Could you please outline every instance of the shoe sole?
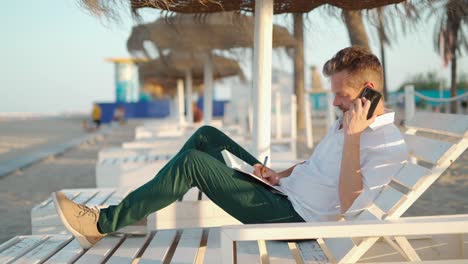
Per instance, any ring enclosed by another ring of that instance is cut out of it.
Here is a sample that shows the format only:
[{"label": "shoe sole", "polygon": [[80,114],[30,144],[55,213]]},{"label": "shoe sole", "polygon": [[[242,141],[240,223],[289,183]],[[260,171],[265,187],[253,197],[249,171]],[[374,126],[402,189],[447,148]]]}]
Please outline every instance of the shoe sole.
[{"label": "shoe sole", "polygon": [[62,222],[68,231],[72,233],[72,234],[77,240],[82,248],[85,249],[92,247],[92,244],[82,235],[77,231],[71,227],[66,218],[65,218],[61,209],[58,202],[57,194],[55,192],[53,193],[52,194],[52,198],[57,212]]}]

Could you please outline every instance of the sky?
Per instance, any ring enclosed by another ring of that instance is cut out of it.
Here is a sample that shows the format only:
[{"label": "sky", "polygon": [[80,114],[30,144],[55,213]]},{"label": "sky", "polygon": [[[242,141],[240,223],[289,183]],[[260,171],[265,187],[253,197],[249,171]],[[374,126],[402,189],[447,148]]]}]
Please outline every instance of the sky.
[{"label": "sky", "polygon": [[[127,14],[123,13],[121,23],[111,22],[94,17],[77,4],[77,0],[25,0],[23,1],[6,1],[0,10],[0,30],[1,34],[0,59],[0,112],[27,112],[44,113],[89,112],[93,102],[112,102],[115,96],[114,66],[103,60],[108,57],[127,57],[126,40],[135,21]],[[432,45],[432,37],[435,20],[430,18],[426,23],[422,23],[416,32],[405,35],[397,33],[397,42],[387,49],[387,81],[391,91],[396,89],[408,78],[413,75],[430,71],[437,71],[443,77],[449,81],[449,69],[441,67],[441,62]],[[347,32],[342,22],[335,18],[331,18],[317,11],[312,11],[306,20],[305,41],[305,63],[307,69],[312,65],[317,65],[321,69],[322,65],[339,50],[350,45]],[[287,56],[274,56],[274,66],[292,72],[292,63]],[[159,13],[149,8],[143,12],[144,21],[150,21],[156,19]],[[458,59],[459,72],[468,73],[468,56]],[[371,33],[370,41],[372,50],[376,55],[380,53],[374,33]],[[275,21],[290,27],[288,18],[275,16]],[[306,87],[310,82],[310,71],[306,69]]]}]

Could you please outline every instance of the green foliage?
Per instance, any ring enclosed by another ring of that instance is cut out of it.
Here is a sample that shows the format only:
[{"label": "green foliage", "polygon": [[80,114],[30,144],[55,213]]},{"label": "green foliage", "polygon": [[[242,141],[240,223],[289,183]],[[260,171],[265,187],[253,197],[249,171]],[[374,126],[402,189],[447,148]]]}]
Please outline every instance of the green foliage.
[{"label": "green foliage", "polygon": [[[409,78],[399,87],[398,91],[403,91],[405,86],[409,84],[414,85],[416,90],[438,90],[442,81],[443,88],[447,90],[448,83],[446,79],[438,79],[437,72],[433,71],[435,72],[421,73],[417,74]],[[468,89],[468,73],[461,73],[457,79],[457,89]]]},{"label": "green foliage", "polygon": [[457,81],[457,87],[460,89],[468,89],[468,73],[463,73],[459,74],[459,77]]},{"label": "green foliage", "polygon": [[416,90],[438,90],[442,82],[443,87],[447,87],[447,81],[444,79],[439,79],[436,72],[430,72],[426,73],[422,73],[416,74],[417,75],[411,77],[407,80],[400,86],[399,91],[403,91],[405,86],[409,84],[410,84],[414,85]]}]

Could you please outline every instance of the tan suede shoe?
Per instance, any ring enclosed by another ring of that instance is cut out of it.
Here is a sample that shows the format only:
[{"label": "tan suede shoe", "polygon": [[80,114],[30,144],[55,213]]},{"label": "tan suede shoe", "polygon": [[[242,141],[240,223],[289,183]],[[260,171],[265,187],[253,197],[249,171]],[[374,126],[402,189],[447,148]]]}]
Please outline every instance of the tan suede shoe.
[{"label": "tan suede shoe", "polygon": [[95,208],[91,208],[85,205],[77,204],[71,200],[62,192],[53,192],[52,196],[57,212],[63,224],[74,236],[78,241],[83,249],[89,248],[105,236],[99,232],[97,228],[97,224],[99,217],[99,209]]}]

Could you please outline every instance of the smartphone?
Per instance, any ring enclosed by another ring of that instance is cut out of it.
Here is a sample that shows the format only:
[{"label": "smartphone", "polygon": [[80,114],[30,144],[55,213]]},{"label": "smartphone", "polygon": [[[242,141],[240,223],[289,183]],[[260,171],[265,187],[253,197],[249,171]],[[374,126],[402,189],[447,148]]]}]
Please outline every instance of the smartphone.
[{"label": "smartphone", "polygon": [[371,105],[367,115],[367,119],[370,119],[372,116],[378,104],[380,99],[381,99],[382,95],[380,92],[373,89],[369,86],[366,86],[359,96],[359,98],[366,98],[366,99],[371,101]]}]

